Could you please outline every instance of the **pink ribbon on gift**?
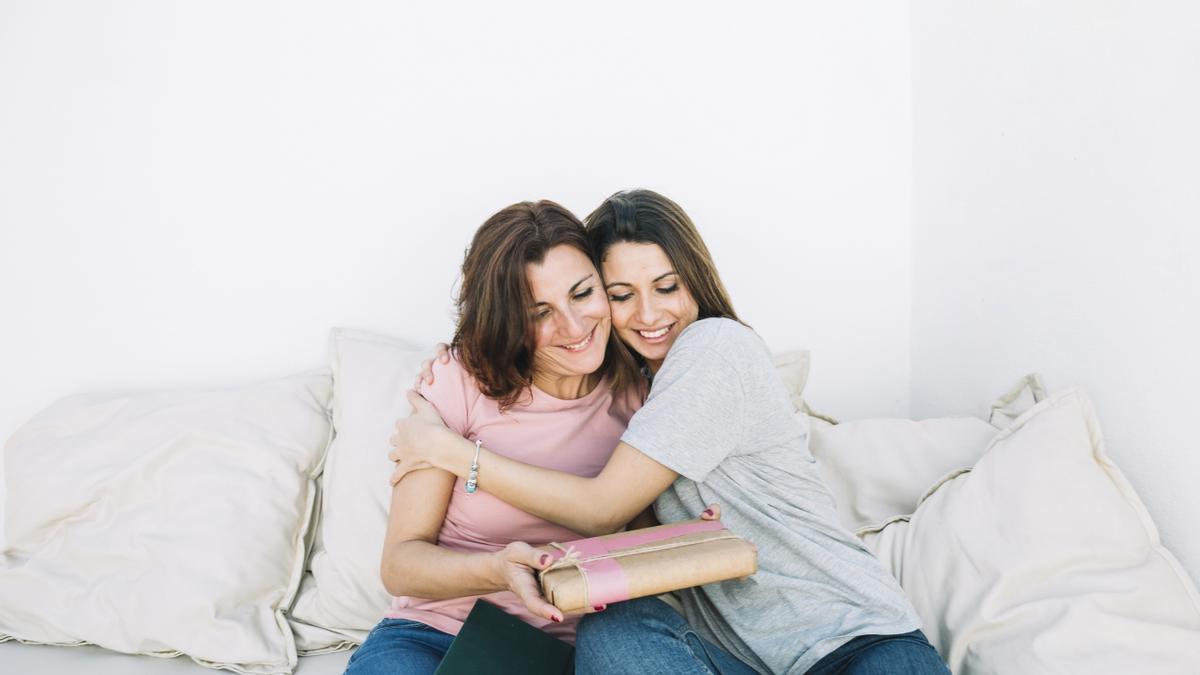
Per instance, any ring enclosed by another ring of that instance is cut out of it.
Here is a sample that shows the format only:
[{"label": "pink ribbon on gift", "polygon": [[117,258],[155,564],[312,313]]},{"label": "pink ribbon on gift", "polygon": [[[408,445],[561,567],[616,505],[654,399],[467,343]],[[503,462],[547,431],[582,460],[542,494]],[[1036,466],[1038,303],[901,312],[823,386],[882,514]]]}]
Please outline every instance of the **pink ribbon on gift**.
[{"label": "pink ribbon on gift", "polygon": [[620,564],[609,555],[614,551],[661,542],[670,539],[696,533],[716,531],[725,529],[721,522],[715,521],[694,521],[630,532],[619,535],[582,539],[555,546],[560,547],[551,553],[557,563],[570,552],[577,553],[580,559],[576,564],[582,575],[589,604],[600,605],[631,599],[627,578]]}]

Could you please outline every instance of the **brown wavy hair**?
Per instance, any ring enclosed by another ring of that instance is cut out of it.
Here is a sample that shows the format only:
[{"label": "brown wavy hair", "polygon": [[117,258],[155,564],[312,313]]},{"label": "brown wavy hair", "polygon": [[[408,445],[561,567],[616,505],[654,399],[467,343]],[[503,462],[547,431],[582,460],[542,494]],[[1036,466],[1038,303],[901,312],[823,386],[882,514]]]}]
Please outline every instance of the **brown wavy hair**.
[{"label": "brown wavy hair", "polygon": [[[460,291],[456,299],[457,327],[450,346],[466,370],[476,379],[483,394],[498,401],[502,410],[511,407],[532,384],[535,346],[535,328],[531,309],[534,303],[526,271],[527,264],[541,264],[551,249],[561,245],[571,246],[592,259],[584,226],[569,210],[550,200],[516,203],[495,213],[477,230],[464,258]],[[620,344],[615,332],[610,330],[605,359],[599,372],[609,378],[611,387],[617,394],[637,379],[636,369],[626,361],[614,359],[614,347]]]},{"label": "brown wavy hair", "polygon": [[[615,193],[607,199],[586,218],[585,223],[594,263],[600,270],[611,245],[622,242],[657,245],[663,250],[683,285],[694,298],[698,306],[698,320],[719,317],[731,319],[744,324],[737,315],[708,249],[691,219],[678,204],[658,193],[647,189],[634,189]],[[643,357],[622,345],[620,359],[631,358],[640,366],[644,364]]]}]

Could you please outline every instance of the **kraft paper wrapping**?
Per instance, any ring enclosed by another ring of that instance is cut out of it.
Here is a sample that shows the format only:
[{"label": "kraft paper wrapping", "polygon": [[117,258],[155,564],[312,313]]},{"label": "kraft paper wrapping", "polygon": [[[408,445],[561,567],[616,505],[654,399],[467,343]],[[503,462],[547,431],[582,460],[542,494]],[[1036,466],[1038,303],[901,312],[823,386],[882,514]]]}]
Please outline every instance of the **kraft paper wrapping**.
[{"label": "kraft paper wrapping", "polygon": [[695,520],[553,545],[549,550],[557,561],[540,574],[543,594],[549,602],[565,612],[591,611],[594,606],[752,575],[757,571],[757,549],[749,542],[731,533],[718,521]]}]

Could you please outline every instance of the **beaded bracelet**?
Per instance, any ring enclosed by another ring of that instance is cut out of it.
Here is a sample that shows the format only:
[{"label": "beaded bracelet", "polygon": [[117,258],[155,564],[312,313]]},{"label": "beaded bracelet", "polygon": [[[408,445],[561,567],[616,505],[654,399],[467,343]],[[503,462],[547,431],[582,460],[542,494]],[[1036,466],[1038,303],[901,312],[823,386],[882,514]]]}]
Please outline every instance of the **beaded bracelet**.
[{"label": "beaded bracelet", "polygon": [[465,487],[467,493],[471,494],[477,491],[478,463],[482,441],[481,439],[477,439],[475,443],[475,450],[473,459],[471,464],[468,478]]}]

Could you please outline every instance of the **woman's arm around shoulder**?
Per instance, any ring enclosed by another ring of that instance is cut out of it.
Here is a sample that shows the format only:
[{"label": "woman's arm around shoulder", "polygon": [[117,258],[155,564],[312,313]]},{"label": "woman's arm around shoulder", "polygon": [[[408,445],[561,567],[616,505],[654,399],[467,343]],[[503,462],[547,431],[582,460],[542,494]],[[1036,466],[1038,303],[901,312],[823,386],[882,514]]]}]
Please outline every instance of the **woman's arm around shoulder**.
[{"label": "woman's arm around shoulder", "polygon": [[[588,536],[612,533],[623,527],[650,505],[677,477],[676,473],[625,443],[620,443],[599,476],[588,478],[522,463],[480,448],[478,486],[482,489],[525,511]],[[431,467],[466,478],[475,450],[475,444],[456,434],[445,426],[434,407],[414,391],[408,394],[413,414],[397,424],[397,432],[391,439],[393,449],[389,456],[398,463],[392,480],[405,479],[413,472]]]}]

